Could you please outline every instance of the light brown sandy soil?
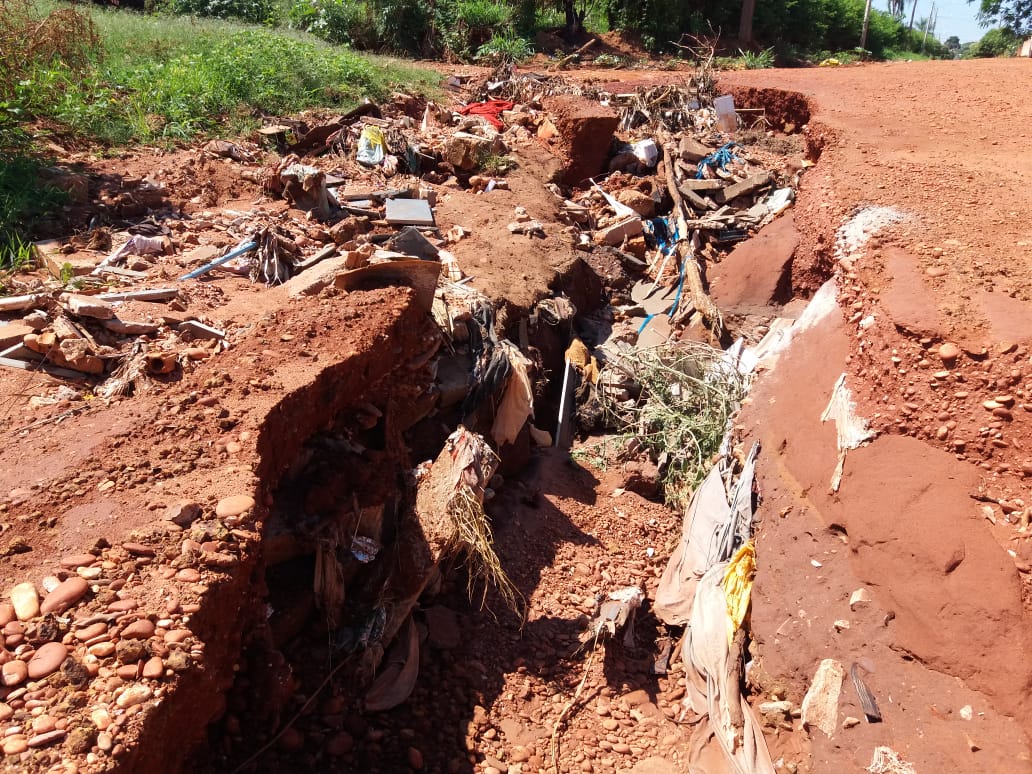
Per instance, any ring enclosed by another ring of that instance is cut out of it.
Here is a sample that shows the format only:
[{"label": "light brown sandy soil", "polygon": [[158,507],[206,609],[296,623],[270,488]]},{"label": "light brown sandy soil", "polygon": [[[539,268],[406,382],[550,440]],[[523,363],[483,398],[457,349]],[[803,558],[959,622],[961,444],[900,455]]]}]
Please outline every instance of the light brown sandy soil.
[{"label": "light brown sandy soil", "polygon": [[[1029,768],[1027,621],[1029,551],[1023,531],[995,505],[992,525],[971,491],[1005,500],[1015,523],[1024,509],[1032,401],[1024,386],[1029,367],[1030,226],[1027,61],[873,65],[855,68],[729,73],[723,82],[736,89],[769,87],[802,93],[812,114],[806,136],[819,165],[806,173],[793,216],[798,233],[788,288],[807,295],[837,270],[842,308],[805,334],[757,384],[740,424],[762,443],[759,557],[752,618],[754,700],[784,695],[798,704],[820,659],[862,660],[886,720],[824,735],[772,723],[765,729],[774,759],[799,771],[861,771],[877,745],[889,745],[923,771],[1023,771]],[[53,711],[83,732],[4,757],[4,770],[57,770],[63,757],[94,755],[80,770],[158,771],[175,768],[206,719],[219,719],[196,766],[229,771],[299,710],[327,672],[326,632],[315,626],[289,644],[298,692],[284,697],[277,718],[254,706],[276,694],[253,686],[282,672],[238,657],[240,637],[264,611],[247,607],[266,580],[254,570],[254,527],[264,519],[276,483],[301,443],[332,415],[369,402],[400,412],[424,377],[404,367],[427,349],[427,331],[402,290],[298,301],[235,278],[190,284],[188,308],[232,330],[233,349],[195,367],[177,382],[55,424],[23,429],[68,405],[29,410],[27,398],[54,391],[49,379],[5,372],[0,487],[3,498],[2,585],[75,573],[60,558],[92,550],[103,581],[74,608],[76,617],[105,611],[127,598],[140,606],[110,623],[114,635],[139,616],[159,624],[152,652],[188,654],[187,668],[144,679],[113,668],[85,690],[74,670],[48,678],[0,706],[10,741],[40,735],[31,718]],[[490,506],[503,563],[530,604],[526,627],[470,606],[460,574],[419,618],[430,634],[414,699],[393,712],[366,716],[341,684],[328,690],[257,764],[260,770],[478,771],[551,771],[547,736],[585,670],[577,639],[595,595],[637,581],[651,592],[679,530],[679,516],[630,492],[614,497],[626,476],[572,464],[556,453],[537,453],[526,472],[504,486]],[[588,673],[584,706],[572,714],[563,741],[563,771],[685,772],[691,726],[676,724],[683,672],[674,664],[667,678],[649,674],[662,628],[645,616],[634,647],[609,646]],[[508,303],[507,327],[550,286],[583,293],[576,271],[562,270],[575,255],[550,227],[547,241],[513,240],[504,228],[517,202],[546,223],[554,219],[554,201],[540,183],[547,161],[529,150],[508,194],[442,197],[439,222],[469,226],[474,234],[455,251],[475,286]],[[168,169],[189,209],[249,207],[258,195],[222,160],[187,169],[193,151],[89,162],[95,171],[114,176]],[[848,455],[839,494],[827,493],[835,456],[835,428],[818,420],[836,379],[843,370],[880,437]],[[196,550],[162,520],[165,507],[183,498],[199,503],[209,520],[220,497],[253,493],[258,503],[236,534],[198,535]],[[832,250],[835,231],[856,206],[896,205],[913,216],[837,267]],[[710,279],[750,316],[773,316],[786,295],[778,260],[736,290],[719,277],[747,257],[709,268]],[[115,749],[99,749],[93,710],[137,682],[163,700],[113,710]],[[863,716],[847,679],[839,719]],[[948,339],[966,350],[948,369],[935,352]],[[238,661],[249,678],[231,691],[226,714],[221,699]],[[849,594],[867,585],[874,603],[850,612]],[[667,79],[667,73],[619,73],[625,80]],[[4,632],[9,648],[31,639],[15,628]],[[183,647],[166,633],[191,629]],[[874,326],[859,330],[856,322],[873,313]]]}]

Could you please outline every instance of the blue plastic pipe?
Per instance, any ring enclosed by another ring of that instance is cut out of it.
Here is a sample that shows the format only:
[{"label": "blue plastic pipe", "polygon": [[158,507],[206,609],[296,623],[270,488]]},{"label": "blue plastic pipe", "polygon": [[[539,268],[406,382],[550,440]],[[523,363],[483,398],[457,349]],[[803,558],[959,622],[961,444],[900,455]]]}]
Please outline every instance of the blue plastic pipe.
[{"label": "blue plastic pipe", "polygon": [[257,247],[257,242],[251,241],[237,248],[226,255],[219,258],[180,277],[179,281],[195,278],[203,275],[215,268]]}]

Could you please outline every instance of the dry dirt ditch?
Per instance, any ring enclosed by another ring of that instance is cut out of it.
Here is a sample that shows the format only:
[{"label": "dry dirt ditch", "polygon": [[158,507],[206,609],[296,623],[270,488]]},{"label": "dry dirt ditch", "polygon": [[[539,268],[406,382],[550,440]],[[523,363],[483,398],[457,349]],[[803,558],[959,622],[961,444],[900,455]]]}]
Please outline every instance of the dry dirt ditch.
[{"label": "dry dirt ditch", "polygon": [[[660,85],[613,88],[609,110],[598,108],[597,89],[503,77],[501,91],[464,94],[510,100],[502,143],[475,117],[456,127],[448,114],[400,97],[379,114],[269,128],[267,142],[296,141],[297,157],[271,157],[246,141],[113,163],[91,182],[91,195],[112,218],[137,219],[170,204],[189,219],[157,219],[143,235],[174,255],[130,256],[113,274],[134,287],[177,287],[172,301],[128,300],[108,319],[87,281],[73,300],[38,286],[49,320],[25,321],[22,350],[52,352],[62,368],[96,368],[128,388],[86,401],[31,371],[3,377],[24,402],[12,404],[4,459],[6,587],[29,583],[5,614],[6,647],[5,684],[5,765],[13,770],[354,770],[662,772],[727,766],[702,717],[686,711],[680,627],[665,624],[650,608],[681,527],[681,515],[657,502],[663,463],[639,448],[619,460],[583,437],[574,455],[550,447],[563,396],[564,355],[575,336],[594,354],[606,342],[699,340],[715,345],[770,343],[802,316],[791,347],[763,365],[738,426],[741,448],[761,439],[756,537],[759,560],[743,683],[777,770],[865,769],[878,754],[965,771],[978,747],[978,764],[1005,771],[1025,754],[1024,734],[1006,717],[1021,705],[986,703],[998,677],[977,667],[978,653],[1019,659],[1021,641],[1000,634],[1022,599],[995,543],[961,514],[965,484],[938,488],[930,512],[959,508],[949,549],[930,539],[918,552],[882,555],[893,539],[871,531],[862,500],[843,498],[895,477],[882,531],[927,491],[926,478],[900,474],[911,460],[954,481],[951,462],[893,432],[849,453],[838,495],[823,496],[837,456],[835,428],[819,419],[851,346],[844,327],[862,320],[833,302],[822,314],[806,301],[832,274],[863,291],[833,246],[845,214],[821,208],[821,178],[808,190],[808,167],[834,139],[799,95],[767,91],[734,92],[747,125],[703,177],[692,175],[726,139],[683,91]],[[942,588],[882,585],[885,565],[941,555],[945,576],[975,566],[1012,591],[977,613],[998,628],[974,625],[969,609],[931,619],[921,605]],[[869,723],[846,676],[828,721],[799,718],[805,694],[822,658],[860,666],[884,716]],[[178,276],[249,240],[260,247],[242,269],[263,280],[331,247],[339,252],[271,289],[230,274],[177,285]],[[632,631],[592,647],[585,635],[609,593],[632,587],[645,593]],[[416,164],[403,137],[419,136],[422,179],[353,164],[360,131],[380,128],[390,164]],[[89,271],[125,237],[113,245],[47,245],[49,260]],[[980,725],[942,742],[916,730],[964,707]],[[398,201],[434,218],[429,247],[390,214]],[[681,212],[681,240],[645,231],[642,221]],[[606,428],[582,397],[564,427]],[[645,147],[608,149],[613,131],[623,140],[658,139],[661,169]],[[774,212],[769,194],[801,184],[797,205]],[[600,380],[598,389],[618,402],[628,385]],[[66,318],[88,344],[61,345]],[[595,189],[582,178],[617,159]],[[431,250],[433,272],[404,257]],[[484,583],[501,567],[512,586]],[[974,657],[951,644],[978,641]],[[102,325],[113,319],[155,329]],[[110,368],[136,361],[139,374]]]}]

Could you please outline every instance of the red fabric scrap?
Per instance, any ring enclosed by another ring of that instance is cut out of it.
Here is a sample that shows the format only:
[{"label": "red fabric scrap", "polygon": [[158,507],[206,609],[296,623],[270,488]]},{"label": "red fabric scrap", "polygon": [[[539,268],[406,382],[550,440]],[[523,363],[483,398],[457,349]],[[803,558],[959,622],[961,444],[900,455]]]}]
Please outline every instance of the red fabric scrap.
[{"label": "red fabric scrap", "polygon": [[513,109],[514,105],[513,101],[495,100],[488,100],[490,101],[470,103],[458,112],[463,115],[475,115],[480,116],[492,124],[496,129],[501,130],[504,126],[498,117],[503,111]]}]

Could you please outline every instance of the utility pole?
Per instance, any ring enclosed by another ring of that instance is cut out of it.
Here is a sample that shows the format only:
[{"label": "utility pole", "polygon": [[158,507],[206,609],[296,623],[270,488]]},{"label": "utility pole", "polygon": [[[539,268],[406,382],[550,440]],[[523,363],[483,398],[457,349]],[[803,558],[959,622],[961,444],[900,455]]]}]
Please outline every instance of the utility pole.
[{"label": "utility pole", "polygon": [[908,31],[908,35],[913,32],[914,21],[916,12],[916,8],[918,0],[913,0],[912,11],[909,24]]},{"label": "utility pole", "polygon": [[869,21],[872,3],[872,0],[866,0],[865,8],[860,46],[861,49],[865,49],[869,26]]},{"label": "utility pole", "polygon": [[922,54],[925,52],[925,48],[929,31],[929,28],[933,27],[936,13],[936,6],[933,1],[928,19],[926,20],[921,52]]}]

